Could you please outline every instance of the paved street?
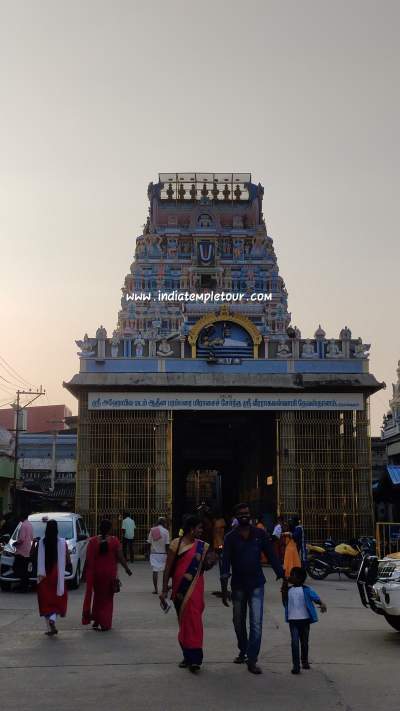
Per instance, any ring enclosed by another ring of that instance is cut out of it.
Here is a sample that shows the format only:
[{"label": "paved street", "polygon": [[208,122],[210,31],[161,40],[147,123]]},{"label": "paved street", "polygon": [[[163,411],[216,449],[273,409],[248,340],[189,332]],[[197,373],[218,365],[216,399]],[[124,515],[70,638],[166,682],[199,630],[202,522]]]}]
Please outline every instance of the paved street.
[{"label": "paved street", "polygon": [[385,621],[363,609],[359,603],[355,583],[335,577],[314,585],[328,605],[328,614],[312,627],[311,652],[312,670],[294,678],[290,673],[290,650],[288,630],[283,618],[278,586],[269,570],[266,598],[266,613],[261,661],[265,673],[259,678],[249,674],[245,668],[231,664],[236,651],[230,613],[211,592],[218,584],[215,570],[207,575],[205,661],[202,672],[196,677],[176,666],[181,657],[176,640],[177,626],[174,611],[165,616],[159,608],[157,598],[151,594],[151,576],[148,564],[139,562],[134,565],[134,575],[129,580],[122,572],[123,589],[117,597],[113,631],[101,634],[81,626],[80,621],[83,588],[70,593],[68,617],[59,623],[60,635],[50,640],[43,633],[43,623],[38,614],[35,594],[0,593],[0,705],[8,711],[81,709],[85,711],[123,711],[128,710],[177,711],[203,709],[207,711],[273,709],[299,711],[343,709],[347,711],[390,711],[398,708],[400,634],[391,629]]}]

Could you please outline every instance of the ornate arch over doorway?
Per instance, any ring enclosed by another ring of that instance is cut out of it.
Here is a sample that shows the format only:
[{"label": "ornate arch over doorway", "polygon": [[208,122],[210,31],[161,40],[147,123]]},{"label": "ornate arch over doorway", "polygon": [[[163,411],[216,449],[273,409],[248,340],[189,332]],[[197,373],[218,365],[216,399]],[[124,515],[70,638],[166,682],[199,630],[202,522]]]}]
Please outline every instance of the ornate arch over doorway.
[{"label": "ornate arch over doorway", "polygon": [[238,314],[234,315],[230,314],[228,305],[222,305],[218,314],[212,313],[205,315],[196,322],[188,334],[188,341],[191,346],[192,352],[192,358],[196,358],[198,342],[200,335],[207,331],[207,328],[214,326],[219,323],[223,322],[227,324],[234,324],[238,326],[246,332],[252,344],[253,349],[252,354],[254,359],[258,359],[258,349],[262,339],[261,333],[259,331],[250,319],[243,315]]}]

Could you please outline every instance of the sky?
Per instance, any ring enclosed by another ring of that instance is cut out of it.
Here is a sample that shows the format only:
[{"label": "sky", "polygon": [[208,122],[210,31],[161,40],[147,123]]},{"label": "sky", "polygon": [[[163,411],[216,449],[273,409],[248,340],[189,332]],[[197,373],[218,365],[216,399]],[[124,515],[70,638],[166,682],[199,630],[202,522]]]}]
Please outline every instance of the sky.
[{"label": "sky", "polygon": [[[0,2],[0,254],[1,262],[0,355],[26,380],[47,390],[37,404],[65,403],[76,413],[76,400],[61,386],[79,370],[76,341],[104,324],[110,335],[117,320],[123,282],[133,258],[135,242],[147,217],[147,185],[163,171],[252,172],[253,181],[265,185],[264,214],[289,294],[289,311],[304,337],[312,336],[320,323],[331,338],[345,325],[371,346],[370,370],[389,387],[371,398],[371,431],[377,435],[388,404],[400,354],[399,309],[399,238],[398,234],[399,176],[399,41],[400,3],[395,0],[264,0],[240,1],[204,0],[200,3],[126,0],[45,0]],[[21,378],[12,379],[0,364],[0,403],[6,404]]]}]

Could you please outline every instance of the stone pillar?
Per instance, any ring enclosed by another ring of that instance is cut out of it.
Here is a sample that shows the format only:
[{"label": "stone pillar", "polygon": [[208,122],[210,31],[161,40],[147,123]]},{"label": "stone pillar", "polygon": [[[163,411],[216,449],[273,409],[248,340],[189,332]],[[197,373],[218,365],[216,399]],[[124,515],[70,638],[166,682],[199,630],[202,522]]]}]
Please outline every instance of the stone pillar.
[{"label": "stone pillar", "polygon": [[296,360],[300,358],[300,338],[296,338],[292,340],[292,357]]},{"label": "stone pillar", "polygon": [[185,348],[186,336],[181,336],[179,337],[180,345],[180,356],[182,359],[185,358]]},{"label": "stone pillar", "polygon": [[264,353],[264,358],[267,359],[269,358],[268,351],[269,337],[267,336],[263,336],[264,345],[265,355]]},{"label": "stone pillar", "polygon": [[348,339],[342,339],[341,341],[342,347],[342,351],[344,355],[345,358],[350,358],[350,340]]},{"label": "stone pillar", "polygon": [[97,359],[101,360],[105,360],[105,348],[107,336],[107,332],[103,326],[100,326],[97,330],[96,334],[97,342]]}]

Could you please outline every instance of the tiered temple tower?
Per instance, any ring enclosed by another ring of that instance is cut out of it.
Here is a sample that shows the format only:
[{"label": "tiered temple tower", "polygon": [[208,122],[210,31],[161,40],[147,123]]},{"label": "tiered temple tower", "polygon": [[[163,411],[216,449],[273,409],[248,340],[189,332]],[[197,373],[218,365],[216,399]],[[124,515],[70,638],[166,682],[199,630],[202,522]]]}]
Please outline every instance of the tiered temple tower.
[{"label": "tiered temple tower", "polygon": [[[125,346],[125,354],[143,356],[180,356],[182,336],[186,336],[200,316],[214,311],[216,304],[184,301],[160,301],[160,293],[184,292],[199,293],[225,292],[232,295],[232,301],[228,301],[230,314],[251,320],[261,336],[277,341],[284,336],[291,317],[287,309],[287,291],[279,271],[272,238],[268,235],[262,211],[263,188],[252,184],[250,174],[204,174],[160,174],[158,184],[150,184],[148,190],[150,204],[148,219],[143,232],[136,240],[135,258],[125,279],[117,330],[113,337],[133,343]],[[253,357],[253,346],[237,327],[235,335],[225,326],[225,334],[214,330],[213,341],[224,341],[224,353],[239,357]],[[270,298],[262,303],[249,302],[245,299],[255,292],[270,294]],[[206,347],[196,355],[205,357],[210,353]],[[149,295],[152,300],[140,301],[140,294]],[[231,342],[230,348],[226,348],[228,338]],[[220,343],[215,346],[221,352]],[[134,293],[139,298],[134,302]]]}]

